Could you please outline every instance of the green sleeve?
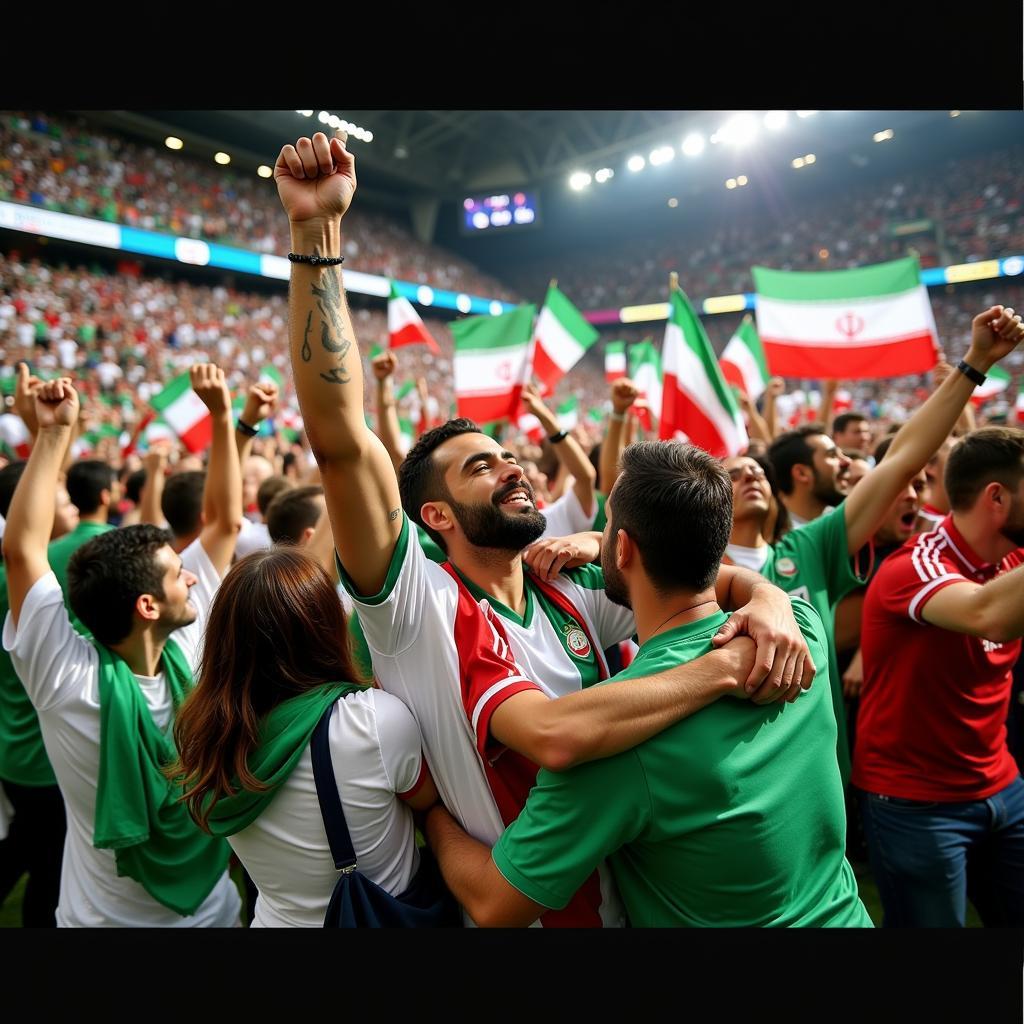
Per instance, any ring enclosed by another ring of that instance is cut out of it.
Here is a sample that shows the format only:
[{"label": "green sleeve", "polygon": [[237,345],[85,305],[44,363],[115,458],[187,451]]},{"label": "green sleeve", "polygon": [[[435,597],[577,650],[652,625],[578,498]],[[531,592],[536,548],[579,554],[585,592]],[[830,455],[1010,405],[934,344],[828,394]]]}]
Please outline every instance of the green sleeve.
[{"label": "green sleeve", "polygon": [[803,558],[817,560],[824,573],[829,603],[834,605],[853,590],[866,584],[866,577],[857,576],[853,568],[849,552],[844,508],[841,504],[831,512],[823,515],[800,529],[792,531],[786,538],[792,537],[795,544],[806,548]]},{"label": "green sleeve", "polygon": [[636,751],[630,750],[611,758],[594,761],[560,773],[541,769],[521,815],[502,835],[491,853],[496,866],[509,883],[529,898],[550,909],[562,909],[598,865],[620,847],[637,837],[648,826],[651,815],[650,798],[642,766]]},{"label": "green sleeve", "polygon": [[335,549],[335,559],[340,581],[347,591],[357,602],[368,605],[377,605],[387,600],[397,583],[409,544],[410,524],[403,511],[403,521],[402,528],[393,553],[384,584],[380,592],[375,595],[361,595],[344,568]]}]

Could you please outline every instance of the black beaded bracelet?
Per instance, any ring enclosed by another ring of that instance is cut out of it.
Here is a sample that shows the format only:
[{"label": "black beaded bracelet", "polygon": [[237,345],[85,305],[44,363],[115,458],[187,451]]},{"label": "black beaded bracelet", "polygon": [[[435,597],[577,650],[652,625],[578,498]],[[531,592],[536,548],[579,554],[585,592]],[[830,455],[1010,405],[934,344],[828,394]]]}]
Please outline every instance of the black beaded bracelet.
[{"label": "black beaded bracelet", "polygon": [[562,430],[557,433],[548,437],[549,443],[554,444],[560,443],[562,441],[568,436],[568,431]]},{"label": "black beaded bracelet", "polygon": [[239,418],[236,422],[236,428],[247,437],[254,437],[258,434],[258,429],[244,422]]},{"label": "black beaded bracelet", "polygon": [[344,261],[344,256],[334,257],[330,257],[314,255],[304,255],[292,253],[288,253],[287,257],[290,262],[297,263],[306,263],[314,266],[321,265],[341,265]]},{"label": "black beaded bracelet", "polygon": [[957,365],[957,369],[962,373],[973,383],[977,386],[983,385],[988,377],[968,364],[965,360],[961,360]]}]

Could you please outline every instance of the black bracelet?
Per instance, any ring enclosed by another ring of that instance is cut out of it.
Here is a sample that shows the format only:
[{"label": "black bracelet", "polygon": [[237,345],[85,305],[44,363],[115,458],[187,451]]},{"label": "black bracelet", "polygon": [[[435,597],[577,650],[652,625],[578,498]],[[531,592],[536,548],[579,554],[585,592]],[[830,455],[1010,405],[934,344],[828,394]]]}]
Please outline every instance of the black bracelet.
[{"label": "black bracelet", "polygon": [[964,359],[958,363],[956,368],[977,386],[985,384],[987,376],[969,365]]},{"label": "black bracelet", "polygon": [[249,437],[254,437],[258,434],[258,429],[247,424],[239,418],[236,422],[236,428],[246,436]]},{"label": "black bracelet", "polygon": [[344,261],[344,256],[334,257],[330,257],[314,255],[303,255],[292,253],[288,253],[287,257],[290,262],[297,263],[306,263],[314,266],[321,265],[341,265]]},{"label": "black bracelet", "polygon": [[552,444],[556,444],[562,442],[568,435],[568,431],[562,430],[557,433],[548,437],[548,441]]}]

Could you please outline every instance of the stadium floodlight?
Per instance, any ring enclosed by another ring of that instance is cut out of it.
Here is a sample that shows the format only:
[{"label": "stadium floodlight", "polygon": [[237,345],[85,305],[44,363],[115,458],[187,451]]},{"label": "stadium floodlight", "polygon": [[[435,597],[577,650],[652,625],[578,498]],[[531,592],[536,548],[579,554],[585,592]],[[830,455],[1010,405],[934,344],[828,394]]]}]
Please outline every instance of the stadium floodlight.
[{"label": "stadium floodlight", "polygon": [[894,136],[894,131],[890,128],[885,130],[874,133],[873,138],[874,142],[881,142],[892,139]]},{"label": "stadium floodlight", "polygon": [[763,119],[765,127],[773,131],[784,129],[788,122],[788,112],[783,110],[773,110],[766,113]]},{"label": "stadium floodlight", "polygon": [[374,136],[371,130],[365,130],[365,137],[364,141],[368,143],[373,141]]},{"label": "stadium floodlight", "polygon": [[472,302],[470,298],[467,294],[461,293],[456,296],[456,308],[461,312],[465,314],[469,313],[472,307]]},{"label": "stadium floodlight", "polygon": [[672,197],[668,199],[667,205],[673,209],[678,207],[678,198]]},{"label": "stadium floodlight", "polygon": [[258,175],[263,178],[270,178],[273,172],[271,167],[267,165],[260,165],[257,170]]},{"label": "stadium floodlight", "polygon": [[580,191],[588,186],[591,182],[591,175],[583,171],[577,171],[569,176],[569,187],[576,191]]},{"label": "stadium floodlight", "polygon": [[434,300],[434,294],[433,289],[426,285],[420,285],[417,291],[417,300],[420,305],[432,305]]},{"label": "stadium floodlight", "polygon": [[805,164],[810,165],[815,163],[816,159],[815,154],[811,153],[805,155],[804,160]]},{"label": "stadium floodlight", "polygon": [[719,129],[718,134],[723,142],[738,147],[743,147],[750,144],[756,139],[758,132],[757,122],[753,114],[749,112],[742,112],[734,115]]},{"label": "stadium floodlight", "polygon": [[951,110],[948,115],[953,118],[960,116],[961,110]]},{"label": "stadium floodlight", "polygon": [[165,144],[169,149],[176,150],[182,149],[184,144],[181,139],[173,136],[168,136],[165,140]]},{"label": "stadium floodlight", "polygon": [[614,175],[614,171],[609,168],[602,168],[595,172],[594,178],[595,182],[602,184],[611,179]]},{"label": "stadium floodlight", "polygon": [[646,165],[646,161],[644,157],[636,153],[627,160],[627,168],[632,172],[640,172]]},{"label": "stadium floodlight", "polygon": [[796,157],[791,162],[792,168],[799,169],[805,166],[805,158],[801,157]]},{"label": "stadium floodlight", "polygon": [[224,152],[217,152],[214,156],[215,162],[221,165],[227,165],[230,163],[231,159],[230,155]]},{"label": "stadium floodlight", "polygon": [[327,124],[331,127],[337,129],[341,127],[342,123],[341,119],[337,115],[331,114],[327,120]]},{"label": "stadium floodlight", "polygon": [[737,186],[741,187],[747,185],[748,181],[747,177],[744,175],[739,175],[736,179]]},{"label": "stadium floodlight", "polygon": [[297,113],[305,117],[310,117],[314,114],[313,110],[296,110],[296,114]]},{"label": "stadium floodlight", "polygon": [[503,307],[501,302],[494,300],[489,304],[489,311],[492,316],[500,316],[503,312]]},{"label": "stadium floodlight", "polygon": [[735,189],[737,186],[737,182],[735,178],[728,178],[725,183],[726,188],[731,189]]},{"label": "stadium floodlight", "polygon": [[674,148],[670,146],[662,146],[657,148],[650,153],[649,159],[652,166],[657,166],[671,161],[675,157]]},{"label": "stadium floodlight", "polygon": [[817,114],[820,111],[814,110],[800,110],[796,111],[798,118],[803,119]]},{"label": "stadium floodlight", "polygon": [[327,111],[321,110],[317,116],[319,121],[324,124],[327,124],[329,120],[331,115]]},{"label": "stadium floodlight", "polygon": [[681,150],[684,155],[692,158],[700,155],[705,150],[705,141],[702,134],[695,132],[691,132],[684,138],[681,146]]}]

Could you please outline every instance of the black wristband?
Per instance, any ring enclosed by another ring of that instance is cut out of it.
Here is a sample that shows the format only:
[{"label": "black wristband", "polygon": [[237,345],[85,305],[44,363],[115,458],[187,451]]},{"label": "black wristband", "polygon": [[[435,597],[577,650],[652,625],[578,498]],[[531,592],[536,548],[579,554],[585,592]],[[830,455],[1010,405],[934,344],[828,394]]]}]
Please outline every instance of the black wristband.
[{"label": "black wristband", "polygon": [[254,437],[258,434],[258,429],[244,422],[239,418],[236,422],[236,428],[246,436],[249,437]]},{"label": "black wristband", "polygon": [[564,440],[568,436],[568,432],[564,430],[560,430],[558,433],[549,436],[548,439],[549,443],[553,444],[557,444]]},{"label": "black wristband", "polygon": [[987,376],[969,365],[964,359],[958,363],[956,368],[977,386],[985,384]]},{"label": "black wristband", "polygon": [[334,257],[330,257],[314,255],[303,255],[292,253],[287,253],[288,260],[294,263],[306,263],[314,266],[321,265],[341,265],[344,261],[344,256]]}]

